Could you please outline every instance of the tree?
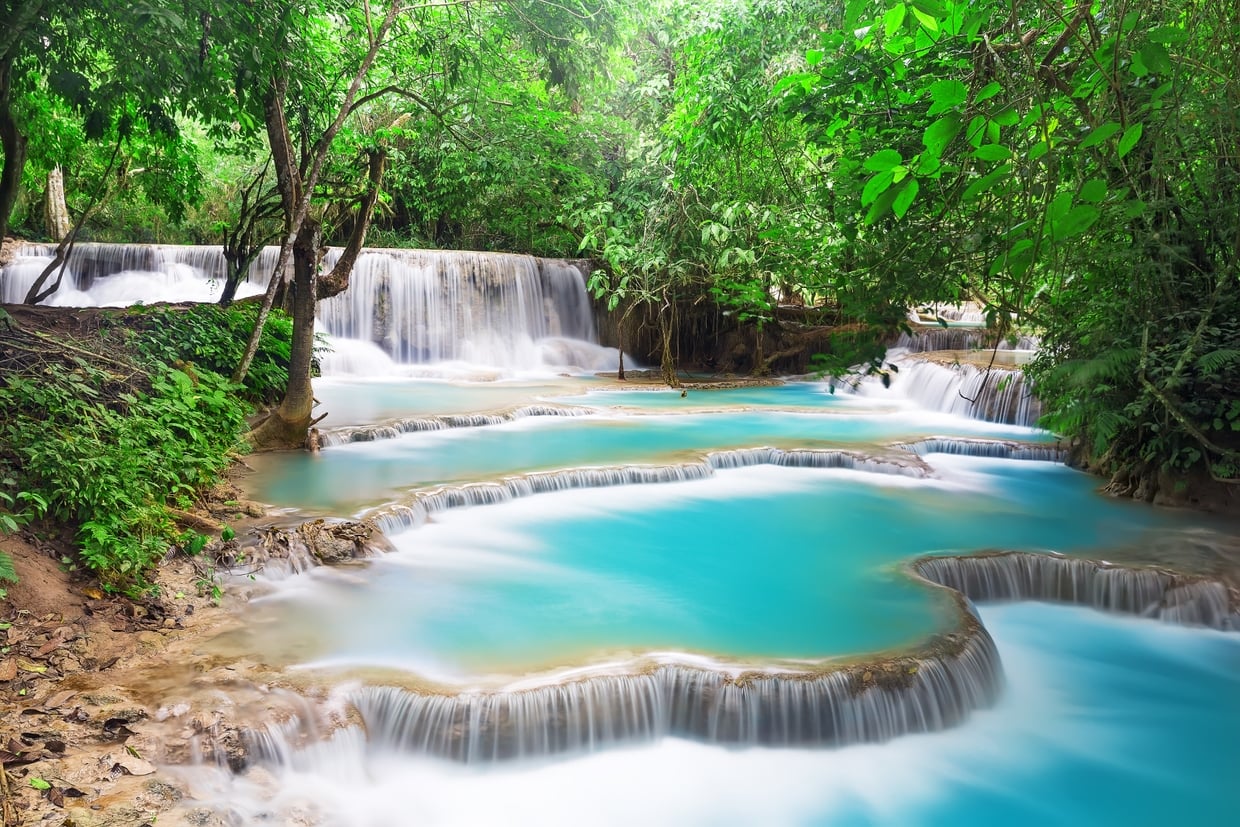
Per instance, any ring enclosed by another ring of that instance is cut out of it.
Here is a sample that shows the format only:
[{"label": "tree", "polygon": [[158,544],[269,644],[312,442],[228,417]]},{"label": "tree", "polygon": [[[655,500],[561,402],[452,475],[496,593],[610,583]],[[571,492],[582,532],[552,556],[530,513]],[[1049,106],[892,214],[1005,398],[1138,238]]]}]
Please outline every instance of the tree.
[{"label": "tree", "polygon": [[813,130],[819,147],[832,155],[832,174],[819,200],[850,243],[840,251],[840,269],[850,281],[858,273],[871,292],[900,304],[979,297],[1001,333],[1018,318],[1045,330],[1043,354],[1033,369],[1052,426],[1079,440],[1081,456],[1116,478],[1121,487],[1152,496],[1162,473],[1196,469],[1221,480],[1238,476],[1240,408],[1224,385],[1238,381],[1236,335],[1238,213],[1235,109],[1239,83],[1232,68],[1240,46],[1237,11],[1232,5],[1150,0],[1108,6],[917,1],[849,4],[840,24],[806,53],[813,70],[788,74],[775,89]]}]

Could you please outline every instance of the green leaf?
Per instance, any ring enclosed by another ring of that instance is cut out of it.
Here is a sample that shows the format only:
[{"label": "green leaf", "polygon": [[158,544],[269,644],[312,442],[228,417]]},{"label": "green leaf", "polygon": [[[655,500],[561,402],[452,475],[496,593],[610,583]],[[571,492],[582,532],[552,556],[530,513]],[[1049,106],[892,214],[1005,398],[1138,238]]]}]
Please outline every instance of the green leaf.
[{"label": "green leaf", "polygon": [[902,1],[887,11],[884,16],[884,28],[886,37],[891,38],[895,33],[903,24],[907,13],[907,8]]},{"label": "green leaf", "polygon": [[1095,178],[1087,181],[1082,185],[1079,196],[1079,200],[1087,202],[1100,202],[1106,197],[1107,191],[1107,186],[1105,181],[1099,178]]},{"label": "green leaf", "polygon": [[1164,75],[1170,72],[1172,68],[1170,56],[1165,46],[1158,43],[1151,43],[1144,46],[1139,50],[1138,54],[1145,65],[1151,72]]},{"label": "green leaf", "polygon": [[1121,125],[1115,122],[1107,122],[1093,129],[1080,143],[1080,148],[1089,148],[1105,141],[1120,131]]},{"label": "green leaf", "polygon": [[969,185],[962,197],[966,202],[974,199],[985,193],[1003,178],[1010,174],[1012,170],[1012,164],[1007,163]]},{"label": "green leaf", "polygon": [[973,156],[985,161],[995,161],[1006,160],[1012,157],[1012,152],[1005,146],[997,144],[984,144],[976,149]]},{"label": "green leaf", "polygon": [[928,126],[923,134],[922,142],[933,156],[939,156],[961,130],[962,124],[960,116],[955,113],[949,113]]},{"label": "green leaf", "polygon": [[914,178],[910,178],[905,185],[898,193],[892,203],[892,210],[897,219],[902,219],[918,193],[919,189],[919,182]]},{"label": "green leaf", "polygon": [[1081,204],[1072,208],[1062,220],[1056,224],[1052,225],[1052,233],[1059,241],[1082,233],[1094,224],[1100,216],[1100,210],[1095,206],[1088,204]]},{"label": "green leaf", "polygon": [[992,117],[991,121],[1001,127],[1013,126],[1020,121],[1020,117],[1015,108],[1007,107]]},{"label": "green leaf", "polygon": [[953,79],[936,81],[930,85],[930,94],[933,102],[927,113],[929,115],[934,115],[957,106],[966,100],[968,90],[964,83]]},{"label": "green leaf", "polygon": [[986,117],[979,115],[972,118],[966,130],[966,139],[970,145],[975,148],[980,146],[985,137]]},{"label": "green leaf", "polygon": [[1002,89],[1002,85],[996,81],[992,81],[982,88],[976,95],[974,99],[974,103],[980,103],[985,101],[999,93]]},{"label": "green leaf", "polygon": [[1202,372],[1208,375],[1218,372],[1222,368],[1233,363],[1240,363],[1240,350],[1229,348],[1215,350],[1198,358],[1197,363]]},{"label": "green leaf", "polygon": [[1117,149],[1119,158],[1123,158],[1127,154],[1133,149],[1140,139],[1143,132],[1143,123],[1136,123],[1125,130],[1123,135],[1119,141]]},{"label": "green leaf", "polygon": [[1182,42],[1187,39],[1187,32],[1183,29],[1177,26],[1162,26],[1150,30],[1147,35],[1150,41],[1157,43],[1175,43]]},{"label": "green leaf", "polygon": [[41,791],[50,789],[52,785],[44,779],[37,777],[31,777],[29,781],[30,786],[35,789]]},{"label": "green leaf", "polygon": [[898,188],[889,188],[877,198],[871,206],[864,220],[865,225],[871,225],[885,214],[892,206],[898,192]]},{"label": "green leaf", "polygon": [[824,59],[824,54],[823,50],[811,49],[807,51],[805,56],[807,65],[812,67],[817,65]]},{"label": "green leaf", "polygon": [[913,11],[914,15],[920,24],[927,30],[932,33],[937,33],[939,29],[938,21],[932,16],[926,13],[914,6]]},{"label": "green leaf", "polygon": [[861,201],[862,206],[869,204],[890,187],[893,183],[894,175],[892,170],[886,170],[875,175],[868,181],[863,191]]},{"label": "green leaf", "polygon": [[864,162],[863,167],[868,170],[874,172],[883,172],[894,168],[902,163],[903,159],[902,155],[898,151],[891,149],[884,149],[877,152]]},{"label": "green leaf", "polygon": [[925,14],[938,18],[944,17],[947,13],[945,6],[937,0],[912,0],[912,6]]},{"label": "green leaf", "polygon": [[1072,206],[1073,200],[1073,196],[1071,192],[1064,192],[1055,197],[1050,204],[1047,213],[1049,219],[1052,223],[1062,220],[1068,213]]}]

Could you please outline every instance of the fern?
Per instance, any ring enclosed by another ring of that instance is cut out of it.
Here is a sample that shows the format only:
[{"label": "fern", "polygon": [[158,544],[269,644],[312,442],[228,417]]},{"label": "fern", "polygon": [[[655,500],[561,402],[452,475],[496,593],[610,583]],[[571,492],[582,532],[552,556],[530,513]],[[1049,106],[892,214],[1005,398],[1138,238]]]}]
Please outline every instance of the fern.
[{"label": "fern", "polygon": [[0,552],[0,581],[5,581],[14,583],[18,582],[18,577],[12,557],[5,552]]},{"label": "fern", "polygon": [[1223,348],[1201,355],[1197,361],[1197,365],[1204,375],[1213,375],[1230,364],[1240,362],[1240,349]]},{"label": "fern", "polygon": [[1092,359],[1080,360],[1063,364],[1069,372],[1068,382],[1080,387],[1089,387],[1100,381],[1130,375],[1139,358],[1140,351],[1136,348],[1117,348],[1104,351],[1100,356]]}]

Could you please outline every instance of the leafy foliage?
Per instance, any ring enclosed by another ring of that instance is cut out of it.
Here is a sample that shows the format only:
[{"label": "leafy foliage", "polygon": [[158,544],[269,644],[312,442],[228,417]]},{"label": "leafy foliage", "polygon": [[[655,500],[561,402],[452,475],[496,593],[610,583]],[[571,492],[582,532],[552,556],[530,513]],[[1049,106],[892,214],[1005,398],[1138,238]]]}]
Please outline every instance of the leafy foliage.
[{"label": "leafy foliage", "polygon": [[[152,333],[139,339],[135,345],[146,358],[167,364],[180,366],[194,375],[206,371],[226,376],[240,360],[246,338],[253,328],[258,309],[257,303],[247,302],[224,308],[213,305],[201,305],[184,308],[154,308],[143,310],[149,321]],[[292,334],[292,320],[282,311],[274,311],[268,320],[253,363],[240,392],[243,397],[254,403],[271,403],[278,400],[286,385]]]},{"label": "leafy foliage", "polygon": [[[130,311],[150,317],[129,316],[140,331],[133,343],[136,359],[123,348],[93,361],[80,347],[65,351],[65,358],[43,358],[6,371],[0,383],[0,409],[5,413],[0,431],[0,517],[9,529],[42,514],[76,527],[80,559],[109,588],[133,592],[144,589],[146,573],[179,537],[168,511],[170,505],[186,507],[203,488],[213,484],[239,448],[249,406],[218,370],[240,346],[236,337],[254,317],[244,306],[225,311],[211,305],[182,310]],[[283,387],[278,360],[288,349],[288,321],[268,327],[264,365],[246,394],[255,399]],[[60,353],[42,338],[37,353]]]}]

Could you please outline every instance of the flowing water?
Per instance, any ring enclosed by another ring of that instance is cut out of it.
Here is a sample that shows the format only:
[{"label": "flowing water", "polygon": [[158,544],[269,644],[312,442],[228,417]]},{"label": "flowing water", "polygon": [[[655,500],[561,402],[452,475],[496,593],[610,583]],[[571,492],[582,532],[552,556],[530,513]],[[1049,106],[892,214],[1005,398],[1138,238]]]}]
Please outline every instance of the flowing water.
[{"label": "flowing water", "polygon": [[[1234,596],[1212,579],[1235,525],[1100,497],[1096,480],[1064,467],[1055,437],[1034,428],[1038,409],[1018,369],[978,367],[968,354],[917,361],[898,351],[890,389],[871,381],[852,391],[818,382],[686,392],[627,387],[589,375],[617,357],[597,344],[580,272],[569,263],[484,254],[368,251],[348,292],[324,305],[319,322],[336,347],[315,387],[325,418],[323,452],[252,457],[251,493],[293,515],[376,518],[392,548],[364,565],[262,574],[243,629],[213,643],[218,655],[261,660],[327,689],[324,710],[353,709],[344,726],[303,719],[269,721],[252,735],[252,766],[239,776],[208,765],[185,770],[196,797],[240,824],[305,823],[359,827],[399,824],[962,825],[1225,822],[1240,807],[1240,638]],[[219,249],[87,246],[71,263],[70,287],[54,301],[74,305],[207,298],[222,273]],[[6,300],[23,293],[48,251],[31,249],[0,276]],[[936,346],[974,347],[969,318],[954,322]],[[1191,567],[1191,576],[1103,559]],[[245,290],[257,293],[267,277],[258,266]]]}]

